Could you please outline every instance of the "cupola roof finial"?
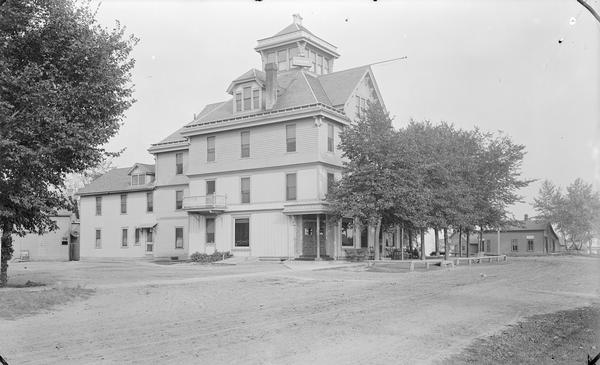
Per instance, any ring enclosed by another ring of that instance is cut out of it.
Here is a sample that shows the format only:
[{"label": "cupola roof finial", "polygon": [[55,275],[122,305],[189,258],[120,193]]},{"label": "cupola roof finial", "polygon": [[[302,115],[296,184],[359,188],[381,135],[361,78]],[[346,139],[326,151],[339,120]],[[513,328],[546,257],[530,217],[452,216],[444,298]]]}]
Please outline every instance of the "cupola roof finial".
[{"label": "cupola roof finial", "polygon": [[293,14],[293,23],[300,26],[302,25],[302,22],[303,18],[299,15],[301,14]]}]

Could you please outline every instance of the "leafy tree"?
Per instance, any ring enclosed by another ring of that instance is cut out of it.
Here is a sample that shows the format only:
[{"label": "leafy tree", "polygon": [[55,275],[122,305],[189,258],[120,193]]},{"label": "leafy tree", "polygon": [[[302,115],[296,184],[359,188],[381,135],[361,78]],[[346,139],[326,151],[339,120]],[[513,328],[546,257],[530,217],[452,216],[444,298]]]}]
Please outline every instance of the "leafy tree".
[{"label": "leafy tree", "polygon": [[578,178],[566,188],[565,193],[558,187],[549,181],[544,181],[534,201],[533,207],[538,214],[536,219],[546,221],[556,225],[557,230],[560,232],[568,247],[578,250],[582,248],[584,243],[591,244],[591,238],[600,236],[600,192],[593,190],[592,184],[585,183],[583,180]]},{"label": "leafy tree", "polygon": [[[392,120],[380,104],[369,104],[357,121],[349,128],[344,129],[340,134],[340,147],[344,156],[347,160],[344,164],[344,171],[342,180],[336,184],[328,197],[331,201],[332,215],[338,219],[345,216],[353,217],[359,220],[361,224],[381,228],[383,218],[388,216],[394,204],[392,187],[393,183],[392,166],[394,149],[397,145],[394,141],[395,133],[392,126]],[[379,252],[378,246],[375,253],[378,258]]]},{"label": "leafy tree", "polygon": [[108,156],[113,155],[101,147],[118,132],[124,111],[128,109],[134,101],[132,97],[131,73],[134,63],[129,54],[138,40],[132,36],[125,36],[125,29],[118,24],[109,31],[96,23],[95,14],[87,5],[76,5],[73,0],[7,0],[0,4],[0,228],[2,235],[0,286],[6,286],[8,262],[12,254],[12,234],[22,235],[28,232],[42,233],[56,228],[51,216],[59,209],[70,208],[70,202],[62,192],[66,174],[80,172],[97,165]]},{"label": "leafy tree", "polygon": [[483,230],[497,228],[510,223],[515,220],[507,209],[510,205],[522,201],[517,192],[521,188],[525,187],[533,181],[520,179],[520,169],[525,153],[525,146],[516,144],[507,136],[502,134],[482,133],[476,130],[475,135],[481,142],[474,156],[475,175],[470,178],[471,187],[470,191],[475,200],[473,209],[474,215],[471,225],[478,227],[479,231],[480,243],[482,238]]}]

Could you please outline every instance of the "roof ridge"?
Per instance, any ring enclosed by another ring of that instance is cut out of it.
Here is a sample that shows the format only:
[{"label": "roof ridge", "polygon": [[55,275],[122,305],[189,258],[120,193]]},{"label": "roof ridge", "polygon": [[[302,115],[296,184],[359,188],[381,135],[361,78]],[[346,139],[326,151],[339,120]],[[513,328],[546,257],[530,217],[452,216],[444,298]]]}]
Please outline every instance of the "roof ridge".
[{"label": "roof ridge", "polygon": [[300,71],[300,72],[303,76],[305,81],[308,86],[310,91],[311,91],[311,95],[312,95],[315,102],[319,102],[316,96],[312,87],[312,86],[308,80],[304,71]]},{"label": "roof ridge", "polygon": [[328,73],[329,74],[323,74],[318,76],[318,78],[340,73],[355,70],[361,68],[370,68],[371,64],[365,64],[367,65],[358,66],[342,70]]}]

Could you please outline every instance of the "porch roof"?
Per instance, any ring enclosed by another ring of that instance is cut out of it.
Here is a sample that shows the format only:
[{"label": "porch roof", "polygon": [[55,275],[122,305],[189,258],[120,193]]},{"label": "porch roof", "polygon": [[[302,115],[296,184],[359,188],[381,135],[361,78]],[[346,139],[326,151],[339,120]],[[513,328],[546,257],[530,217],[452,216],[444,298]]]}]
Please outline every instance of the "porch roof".
[{"label": "porch roof", "polygon": [[288,215],[316,214],[325,214],[331,212],[328,202],[324,201],[311,201],[309,202],[298,202],[288,203],[284,205],[283,214]]}]

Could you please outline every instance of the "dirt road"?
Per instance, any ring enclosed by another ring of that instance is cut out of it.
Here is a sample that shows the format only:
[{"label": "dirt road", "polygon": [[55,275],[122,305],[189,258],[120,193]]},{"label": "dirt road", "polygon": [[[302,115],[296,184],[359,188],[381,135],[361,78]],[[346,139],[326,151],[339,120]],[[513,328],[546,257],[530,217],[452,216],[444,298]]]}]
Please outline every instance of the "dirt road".
[{"label": "dirt road", "polygon": [[[0,354],[11,364],[90,364],[103,363],[168,364],[396,364],[435,363],[461,350],[475,338],[493,333],[525,316],[572,308],[600,302],[600,260],[575,257],[511,259],[507,264],[489,264],[459,267],[453,270],[409,273],[368,272],[364,266],[319,271],[293,270],[279,264],[242,265],[228,268],[174,266],[160,267],[145,266],[129,272],[118,265],[103,264],[106,268],[85,270],[88,274],[49,271],[45,273],[73,285],[81,281],[89,287],[97,287],[96,294],[90,298],[50,312],[12,321],[0,320]],[[121,281],[115,282],[115,273],[120,273]],[[138,274],[147,269],[148,275]]]}]

